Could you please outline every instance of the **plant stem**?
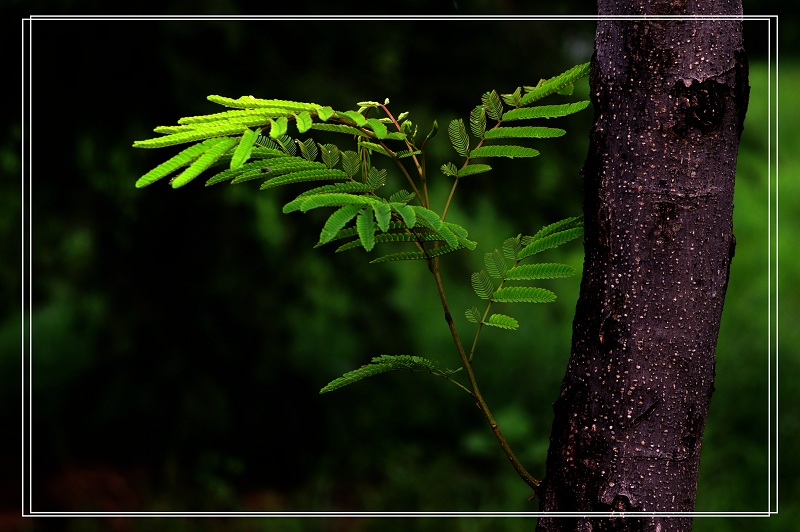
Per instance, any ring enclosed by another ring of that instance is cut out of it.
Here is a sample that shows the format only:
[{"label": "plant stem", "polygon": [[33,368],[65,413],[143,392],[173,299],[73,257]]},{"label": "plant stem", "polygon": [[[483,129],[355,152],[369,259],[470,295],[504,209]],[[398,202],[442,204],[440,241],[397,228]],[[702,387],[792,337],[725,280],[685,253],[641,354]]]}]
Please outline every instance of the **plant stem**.
[{"label": "plant stem", "polygon": [[478,407],[484,415],[501,447],[519,476],[536,492],[541,482],[532,476],[524,467],[513,452],[493,416],[478,387],[471,363],[466,353],[456,329],[455,324],[449,309],[441,277],[438,258],[430,258],[428,262],[429,268],[434,277],[444,312],[445,318],[457,349],[471,388]]}]

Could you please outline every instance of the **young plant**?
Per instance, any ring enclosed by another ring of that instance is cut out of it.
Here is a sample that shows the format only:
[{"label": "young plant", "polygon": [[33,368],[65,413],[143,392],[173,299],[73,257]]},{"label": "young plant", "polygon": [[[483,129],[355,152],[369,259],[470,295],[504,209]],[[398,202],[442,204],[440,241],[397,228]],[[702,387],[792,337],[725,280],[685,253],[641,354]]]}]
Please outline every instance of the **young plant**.
[{"label": "young plant", "polygon": [[[140,178],[135,185],[142,188],[168,176],[173,189],[184,186],[205,172],[211,174],[205,186],[227,182],[234,184],[260,179],[262,190],[297,183],[314,184],[283,207],[283,213],[324,208],[333,209],[321,231],[318,245],[338,242],[337,252],[360,248],[370,252],[380,245],[394,249],[374,259],[373,263],[415,259],[426,264],[434,279],[446,321],[461,364],[456,370],[442,369],[436,362],[417,356],[384,354],[328,383],[319,393],[326,393],[374,375],[397,370],[428,373],[446,380],[467,393],[476,403],[515,470],[535,492],[540,482],[527,472],[509,446],[480,391],[472,363],[483,326],[514,330],[520,326],[516,319],[506,314],[491,313],[494,303],[543,303],[555,301],[556,295],[547,289],[518,284],[533,280],[570,277],[577,271],[567,264],[526,262],[536,254],[582,236],[582,217],[573,217],[550,224],[531,236],[518,235],[503,242],[501,248],[484,256],[485,269],[472,275],[471,284],[477,296],[486,301],[485,308],[471,307],[463,313],[476,327],[470,349],[465,348],[450,311],[440,271],[440,257],[462,249],[473,250],[476,246],[463,226],[445,220],[461,179],[492,171],[486,161],[496,157],[527,158],[538,156],[539,151],[522,143],[565,135],[565,130],[541,125],[536,120],[563,117],[588,107],[589,101],[544,105],[533,104],[552,94],[571,95],[575,82],[589,73],[589,62],[532,86],[519,87],[511,94],[485,93],[466,119],[451,120],[446,131],[459,159],[440,166],[441,175],[452,180],[448,197],[439,210],[429,202],[426,150],[439,129],[435,120],[428,134],[418,141],[418,129],[405,112],[395,116],[388,107],[390,100],[359,102],[357,110],[340,111],[318,104],[244,96],[236,99],[211,95],[207,99],[230,109],[219,113],[181,118],[177,125],[154,128],[162,136],[134,142],[134,148],[158,148],[186,144],[190,145]],[[378,159],[387,161],[401,173],[405,189],[389,185],[387,170],[374,165]],[[319,143],[313,133],[342,135],[342,143]],[[467,383],[456,379],[463,372]]]}]

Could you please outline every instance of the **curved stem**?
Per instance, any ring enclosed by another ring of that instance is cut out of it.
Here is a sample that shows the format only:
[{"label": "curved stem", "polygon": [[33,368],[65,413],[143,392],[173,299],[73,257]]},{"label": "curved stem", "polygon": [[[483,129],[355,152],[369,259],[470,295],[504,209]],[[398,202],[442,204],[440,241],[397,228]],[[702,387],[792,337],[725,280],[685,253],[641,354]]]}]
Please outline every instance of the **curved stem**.
[{"label": "curved stem", "polygon": [[431,258],[428,262],[429,268],[435,280],[447,323],[454,341],[471,388],[476,404],[483,414],[489,424],[491,429],[510,462],[518,474],[535,492],[540,485],[540,481],[532,476],[524,467],[513,452],[493,416],[478,387],[471,363],[462,344],[450,312],[445,293],[439,269],[439,263],[438,258]]}]

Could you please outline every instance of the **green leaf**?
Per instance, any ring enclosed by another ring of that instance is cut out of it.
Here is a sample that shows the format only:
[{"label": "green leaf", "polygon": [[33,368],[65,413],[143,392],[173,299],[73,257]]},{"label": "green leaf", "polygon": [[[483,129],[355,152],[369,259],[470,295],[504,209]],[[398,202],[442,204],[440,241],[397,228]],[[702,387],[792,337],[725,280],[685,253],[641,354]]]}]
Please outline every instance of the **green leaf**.
[{"label": "green leaf", "polygon": [[580,237],[583,233],[583,227],[575,227],[575,228],[564,230],[536,240],[522,249],[518,254],[518,258],[521,260],[529,256],[547,249],[553,248],[573,239]]},{"label": "green leaf", "polygon": [[371,189],[367,184],[356,182],[342,182],[318,187],[302,193],[293,200],[284,205],[283,212],[288,213],[300,210],[300,206],[310,197],[308,196],[332,193],[358,194],[371,193]]},{"label": "green leaf", "polygon": [[571,229],[575,227],[583,227],[583,216],[574,216],[576,217],[571,217],[555,222],[544,227],[537,232],[534,236],[530,237],[531,242],[538,240],[544,237],[567,229]]},{"label": "green leaf", "polygon": [[490,165],[482,164],[470,164],[458,170],[457,171],[458,178],[487,172],[492,170],[492,167]]},{"label": "green leaf", "polygon": [[365,141],[360,141],[359,146],[379,153],[388,157],[394,157],[394,153],[387,149],[383,145],[371,142]]},{"label": "green leaf", "polygon": [[479,105],[474,108],[470,114],[470,126],[473,136],[479,139],[483,139],[486,128],[486,113],[483,105]]},{"label": "green leaf", "polygon": [[419,206],[410,206],[415,211],[417,223],[428,228],[441,235],[450,246],[454,247],[458,247],[458,238],[446,224],[444,224],[438,214],[426,208]]},{"label": "green leaf", "polygon": [[500,314],[492,314],[484,324],[488,326],[496,327],[505,329],[510,330],[516,330],[519,328],[519,324],[517,320],[512,317],[506,315]]},{"label": "green leaf", "polygon": [[242,134],[247,127],[245,124],[222,124],[211,127],[187,131],[182,133],[177,133],[156,138],[137,141],[133,142],[133,147],[140,148],[157,148],[175,145],[212,138]]},{"label": "green leaf", "polygon": [[271,108],[288,110],[294,112],[308,111],[313,112],[318,112],[322,106],[316,104],[272,99],[267,100],[255,98],[251,96],[243,96],[237,99],[228,98],[216,95],[211,95],[206,98],[212,102],[229,107],[250,109],[259,108]]},{"label": "green leaf", "polygon": [[392,371],[400,370],[429,373],[444,378],[448,378],[459,370],[442,370],[436,362],[422,357],[402,355],[390,356],[386,354],[372,359],[370,364],[361,366],[359,369],[345,373],[342,377],[337,378],[321,389],[319,394],[330,392],[368,377]]},{"label": "green leaf", "polygon": [[275,177],[265,182],[261,185],[260,189],[263,190],[277,186],[302,182],[326,180],[347,180],[347,175],[343,172],[336,169],[329,169],[325,168],[320,170],[307,170],[299,172],[295,172]]},{"label": "green leaf", "polygon": [[368,174],[367,183],[373,190],[377,190],[385,185],[387,176],[387,170],[383,169],[378,169],[374,167],[370,167]]},{"label": "green leaf", "polygon": [[567,131],[558,128],[540,127],[531,127],[498,127],[485,132],[485,139],[510,138],[550,138],[563,136]]},{"label": "green leaf", "polygon": [[299,133],[303,133],[307,132],[310,128],[313,122],[311,116],[308,111],[304,111],[296,115],[296,126]]},{"label": "green leaf", "polygon": [[402,189],[392,194],[389,198],[389,202],[394,203],[398,202],[401,203],[407,203],[412,200],[415,196],[415,194]]},{"label": "green leaf", "polygon": [[366,251],[370,251],[374,248],[375,242],[375,232],[377,228],[375,222],[372,209],[362,209],[359,213],[356,220],[356,225],[361,243]]},{"label": "green leaf", "polygon": [[541,303],[551,302],[556,299],[556,295],[551,291],[546,289],[535,287],[503,287],[493,293],[490,300],[497,302],[514,303],[524,302]]},{"label": "green leaf", "polygon": [[[422,152],[421,150],[417,150],[411,151],[407,150],[404,150],[400,151],[394,152],[395,157],[399,159],[402,158],[410,157],[421,154]],[[403,139],[398,139],[401,140]]]},{"label": "green leaf", "polygon": [[532,280],[543,279],[564,278],[572,276],[576,274],[577,270],[573,267],[569,265],[556,263],[537,263],[539,264],[519,265],[509,270],[505,276],[505,280]]},{"label": "green leaf", "polygon": [[520,105],[524,106],[556,92],[560,92],[567,87],[571,87],[577,80],[588,75],[590,71],[590,62],[577,65],[576,66],[557,76],[545,81],[541,81],[536,87],[525,87],[527,92],[521,100]]},{"label": "green leaf", "polygon": [[[422,242],[435,241],[442,241],[441,237],[433,233],[393,233],[375,233],[375,244],[388,243]],[[337,248],[336,252],[345,251],[363,246],[359,238],[356,240],[346,243]],[[390,224],[390,229],[395,228],[394,224]]]},{"label": "green leaf", "polygon": [[268,136],[261,135],[256,139],[256,144],[262,147],[281,151],[285,155],[296,156],[297,147],[293,139],[289,135],[284,135],[274,140]]},{"label": "green leaf", "polygon": [[313,123],[310,129],[316,130],[350,134],[356,136],[367,138],[369,135],[365,132],[353,126],[342,124],[327,124]]},{"label": "green leaf", "polygon": [[254,147],[254,143],[258,135],[257,131],[247,128],[243,134],[236,149],[235,150],[231,159],[230,165],[230,169],[234,170],[242,166],[250,156]]},{"label": "green leaf", "polygon": [[270,159],[268,165],[263,170],[269,174],[267,176],[272,178],[286,174],[307,170],[317,170],[325,172],[341,172],[338,170],[326,168],[324,164],[298,157],[290,156],[283,156]]},{"label": "green leaf", "polygon": [[301,152],[301,156],[305,159],[309,161],[313,161],[317,158],[318,154],[318,150],[316,142],[313,139],[309,138],[302,141],[297,140],[296,142]]},{"label": "green leaf", "polygon": [[498,121],[502,120],[503,110],[502,102],[496,91],[493,90],[485,93],[481,97],[483,106],[487,113],[493,120]]},{"label": "green leaf", "polygon": [[436,257],[462,249],[464,247],[458,246],[441,245],[443,246],[434,247],[423,252],[404,252],[392,254],[380,257],[371,261],[371,263],[377,263],[404,260],[418,260]]},{"label": "green leaf", "polygon": [[388,133],[388,131],[385,124],[384,124],[379,120],[375,118],[369,118],[366,122],[369,127],[373,130],[375,134],[378,139],[382,139],[386,137]]},{"label": "green leaf", "polygon": [[522,87],[518,87],[514,93],[502,95],[502,98],[505,103],[514,107],[519,107],[520,103]]},{"label": "green leaf", "polygon": [[505,240],[502,245],[503,254],[506,259],[515,261],[517,260],[519,251],[524,247],[521,242],[522,238],[522,235],[518,235],[517,237],[510,238]]},{"label": "green leaf", "polygon": [[442,165],[440,169],[445,176],[454,177],[458,176],[458,169],[453,163],[449,162]]},{"label": "green leaf", "polygon": [[365,196],[342,193],[327,193],[325,194],[319,194],[310,196],[300,204],[300,211],[305,212],[314,209],[323,207],[340,206],[354,204],[354,205],[369,206],[378,200]]},{"label": "green leaf", "polygon": [[205,186],[210,186],[227,180],[236,179],[240,181],[243,176],[245,181],[249,178],[253,179],[263,177],[265,171],[270,163],[269,159],[263,160],[263,159],[246,163],[236,169],[227,169],[213,176],[206,181]]},{"label": "green leaf", "polygon": [[469,150],[469,140],[464,123],[462,119],[453,119],[448,126],[448,132],[451,143],[456,151],[458,153],[465,158]]},{"label": "green leaf", "polygon": [[334,239],[338,232],[363,209],[363,205],[351,204],[342,207],[335,211],[327,220],[322,229],[320,236],[319,245],[327,243]]},{"label": "green leaf", "polygon": [[366,126],[367,122],[366,118],[361,114],[355,111],[346,111],[344,112],[337,112],[336,114],[341,118],[345,118],[354,123],[356,126],[361,127]]},{"label": "green leaf", "polygon": [[564,116],[578,112],[586,108],[590,104],[589,100],[567,104],[529,107],[510,110],[503,114],[502,119],[505,121],[511,121],[524,119],[543,118],[552,118]]},{"label": "green leaf", "polygon": [[318,109],[318,116],[322,121],[326,121],[332,117],[336,113],[330,106],[325,106]]},{"label": "green leaf", "polygon": [[208,139],[208,140],[198,143],[183,150],[173,157],[148,172],[137,180],[135,187],[140,188],[149,185],[158,180],[189,164],[203,154],[206,149],[217,142],[217,139]]},{"label": "green leaf", "polygon": [[478,309],[473,306],[465,311],[465,316],[468,321],[472,323],[480,323],[481,317],[482,317]]},{"label": "green leaf", "polygon": [[213,114],[185,117],[178,120],[177,123],[184,125],[197,124],[207,122],[215,122],[224,120],[228,120],[244,118],[254,118],[256,117],[266,123],[268,115],[262,109],[246,109],[244,110],[231,110]]},{"label": "green leaf", "polygon": [[287,117],[280,117],[274,120],[269,118],[270,127],[269,136],[273,140],[279,138],[287,133],[288,127],[288,121]]},{"label": "green leaf", "polygon": [[423,142],[423,147],[427,142],[427,141],[434,137],[438,132],[438,124],[436,120],[434,120],[432,126],[431,130],[429,132]]},{"label": "green leaf", "polygon": [[443,222],[444,225],[455,235],[458,240],[459,245],[471,250],[475,249],[477,243],[468,239],[468,233],[466,229],[456,224],[449,222]]},{"label": "green leaf", "polygon": [[471,279],[472,288],[481,299],[490,299],[495,290],[495,288],[489,276],[485,271],[482,270],[472,274]]},{"label": "green leaf", "polygon": [[415,227],[416,223],[416,213],[412,206],[410,206],[402,202],[391,202],[390,205],[391,209],[397,213],[402,218],[404,223],[405,223],[406,227],[411,228]]},{"label": "green leaf", "polygon": [[207,148],[204,154],[197,159],[185,170],[171,181],[172,188],[178,188],[188,183],[194,179],[207,169],[226,152],[232,148],[237,143],[239,139],[227,137],[222,139],[218,139],[216,143]]},{"label": "green leaf", "polygon": [[325,165],[329,168],[333,168],[339,163],[340,157],[340,153],[339,149],[336,145],[327,143],[329,144],[319,145],[320,150],[322,153],[322,160]]},{"label": "green leaf", "polygon": [[508,267],[502,254],[498,249],[493,252],[484,254],[484,261],[487,271],[491,277],[502,279],[506,279],[506,272],[508,271]]},{"label": "green leaf", "polygon": [[500,145],[495,145],[491,146],[482,146],[475,149],[470,152],[470,158],[489,157],[500,157],[517,158],[534,157],[539,155],[538,151],[532,148],[518,146]]},{"label": "green leaf", "polygon": [[348,177],[352,179],[360,173],[361,165],[360,155],[356,152],[351,150],[341,151],[342,168]]},{"label": "green leaf", "polygon": [[372,206],[378,227],[384,232],[388,231],[391,218],[392,209],[388,203],[380,202],[382,203],[373,203]]}]

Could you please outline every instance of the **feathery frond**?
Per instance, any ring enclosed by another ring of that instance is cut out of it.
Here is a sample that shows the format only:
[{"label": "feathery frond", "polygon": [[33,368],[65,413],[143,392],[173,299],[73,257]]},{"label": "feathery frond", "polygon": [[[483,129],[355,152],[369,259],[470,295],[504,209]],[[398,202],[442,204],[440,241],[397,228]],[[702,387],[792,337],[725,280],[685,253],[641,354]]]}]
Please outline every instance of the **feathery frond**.
[{"label": "feathery frond", "polygon": [[566,116],[577,112],[586,108],[591,103],[587,100],[578,102],[566,104],[551,105],[519,108],[510,110],[503,114],[502,120],[509,121],[538,118],[552,118]]},{"label": "feathery frond", "polygon": [[534,157],[539,155],[539,151],[532,148],[518,146],[504,145],[483,145],[471,151],[469,156],[473,158],[486,157],[496,157],[519,158]]},{"label": "feathery frond", "polygon": [[510,316],[502,314],[493,314],[483,323],[486,325],[500,328],[510,330],[517,330],[519,327],[519,322],[514,318]]},{"label": "feathery frond", "polygon": [[522,302],[539,303],[545,303],[555,301],[556,295],[551,291],[546,289],[535,287],[505,287],[497,289],[491,296],[491,300],[495,302],[516,303]]},{"label": "feathery frond", "polygon": [[320,390],[320,394],[330,392],[372,376],[392,371],[402,370],[416,372],[426,372],[444,378],[448,378],[459,370],[453,370],[441,369],[437,362],[417,356],[399,355],[392,356],[382,355],[372,359],[371,363],[349,372],[331,382]]}]

